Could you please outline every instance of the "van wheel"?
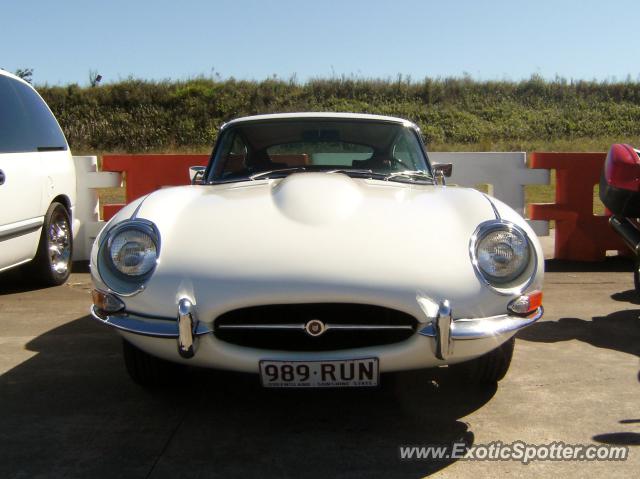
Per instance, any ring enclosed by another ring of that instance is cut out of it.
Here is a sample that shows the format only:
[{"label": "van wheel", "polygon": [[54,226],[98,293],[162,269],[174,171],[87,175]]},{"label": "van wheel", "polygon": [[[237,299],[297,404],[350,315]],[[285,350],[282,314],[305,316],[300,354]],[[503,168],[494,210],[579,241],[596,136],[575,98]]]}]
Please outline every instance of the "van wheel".
[{"label": "van wheel", "polygon": [[151,389],[178,383],[184,376],[187,367],[184,365],[167,361],[148,354],[127,341],[123,339],[123,356],[127,372],[133,381],[141,386]]},{"label": "van wheel", "polygon": [[513,337],[492,351],[478,358],[458,364],[454,365],[454,370],[466,384],[475,385],[494,385],[504,377],[509,369],[514,349],[515,342],[515,338]]},{"label": "van wheel", "polygon": [[69,277],[71,270],[71,262],[73,246],[72,230],[69,213],[63,204],[54,202],[49,207],[45,215],[37,252],[35,257],[31,264],[31,270],[39,283],[48,286],[55,286],[63,284]]}]

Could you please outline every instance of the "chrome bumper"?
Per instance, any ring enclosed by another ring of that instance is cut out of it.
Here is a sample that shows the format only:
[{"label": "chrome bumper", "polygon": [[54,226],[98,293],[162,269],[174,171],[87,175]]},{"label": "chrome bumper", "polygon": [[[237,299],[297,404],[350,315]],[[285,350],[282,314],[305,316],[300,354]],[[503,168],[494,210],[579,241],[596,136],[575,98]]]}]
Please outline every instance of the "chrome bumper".
[{"label": "chrome bumper", "polygon": [[436,356],[442,360],[447,359],[451,354],[453,340],[469,340],[480,339],[514,332],[530,325],[542,317],[544,311],[542,305],[532,313],[526,316],[520,316],[504,314],[491,317],[453,320],[451,316],[451,309],[447,300],[440,303],[438,314],[434,321],[419,330],[420,335],[436,338]]},{"label": "chrome bumper", "polygon": [[177,340],[178,351],[181,357],[189,358],[194,356],[196,346],[195,337],[211,333],[211,329],[197,320],[192,303],[186,299],[181,299],[178,305],[177,318],[150,318],[123,312],[104,315],[99,313],[96,307],[92,305],[90,311],[93,318],[104,324],[123,331],[140,335]]},{"label": "chrome bumper", "polygon": [[[511,333],[530,325],[542,317],[543,313],[542,306],[526,317],[506,314],[483,318],[463,319],[452,319],[451,310],[448,301],[442,301],[439,306],[437,317],[430,323],[420,327],[418,334],[436,339],[436,357],[444,361],[452,355],[452,341],[481,339]],[[92,317],[104,324],[126,332],[146,336],[177,340],[178,352],[182,358],[192,358],[196,351],[196,337],[214,332],[210,327],[198,321],[193,304],[188,299],[181,299],[178,305],[176,318],[151,318],[124,312],[109,314],[101,314],[93,304],[91,308]]]}]

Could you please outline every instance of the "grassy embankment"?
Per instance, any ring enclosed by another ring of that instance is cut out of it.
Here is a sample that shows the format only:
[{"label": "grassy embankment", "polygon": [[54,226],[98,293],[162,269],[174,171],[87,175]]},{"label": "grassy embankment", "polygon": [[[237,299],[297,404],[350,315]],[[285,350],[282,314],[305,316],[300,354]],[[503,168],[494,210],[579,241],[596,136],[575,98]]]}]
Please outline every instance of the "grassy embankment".
[{"label": "grassy embankment", "polygon": [[[259,82],[250,81],[199,79],[172,82],[124,81],[95,88],[42,86],[38,88],[58,118],[76,155],[124,152],[209,152],[220,124],[234,117],[259,113],[297,111],[343,111],[376,113],[405,117],[419,124],[431,151],[605,151],[614,142],[640,144],[640,82],[545,81],[536,77],[521,82],[499,81],[475,81],[468,78],[432,79],[416,82],[400,77],[395,80],[370,80],[349,78],[319,79],[302,84],[292,81],[270,79]],[[527,188],[527,201],[532,202],[553,201],[553,187],[536,187]],[[108,200],[118,199],[119,193],[111,192],[104,197]]]}]

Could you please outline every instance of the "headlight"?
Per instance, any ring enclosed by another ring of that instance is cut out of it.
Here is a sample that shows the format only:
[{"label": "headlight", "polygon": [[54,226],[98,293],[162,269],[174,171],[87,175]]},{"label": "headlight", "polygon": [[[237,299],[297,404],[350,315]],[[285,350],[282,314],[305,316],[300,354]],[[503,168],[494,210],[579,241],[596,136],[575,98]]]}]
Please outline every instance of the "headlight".
[{"label": "headlight", "polygon": [[135,218],[131,220],[125,220],[111,227],[106,231],[100,234],[98,250],[95,260],[96,272],[102,282],[110,291],[121,296],[130,296],[141,292],[157,266],[161,248],[160,234],[155,224],[148,220]]},{"label": "headlight", "polygon": [[151,233],[133,226],[132,228],[122,230],[111,237],[108,243],[109,254],[113,265],[119,272],[128,276],[142,276],[148,273],[155,267],[158,255],[158,249],[156,241]]},{"label": "headlight", "polygon": [[531,247],[525,233],[513,224],[504,222],[482,224],[472,240],[472,261],[487,282],[496,287],[511,287],[530,269],[531,261]]}]

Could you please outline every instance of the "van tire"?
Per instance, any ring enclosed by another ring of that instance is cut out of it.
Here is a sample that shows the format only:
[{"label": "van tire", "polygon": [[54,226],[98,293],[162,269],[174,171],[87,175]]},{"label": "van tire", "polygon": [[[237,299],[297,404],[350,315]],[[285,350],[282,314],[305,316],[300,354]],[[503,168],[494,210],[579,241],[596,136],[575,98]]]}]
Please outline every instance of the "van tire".
[{"label": "van tire", "polygon": [[36,255],[29,265],[30,272],[36,282],[44,286],[57,286],[65,283],[71,273],[73,246],[73,242],[71,222],[69,212],[63,204],[53,201],[46,212]]}]

